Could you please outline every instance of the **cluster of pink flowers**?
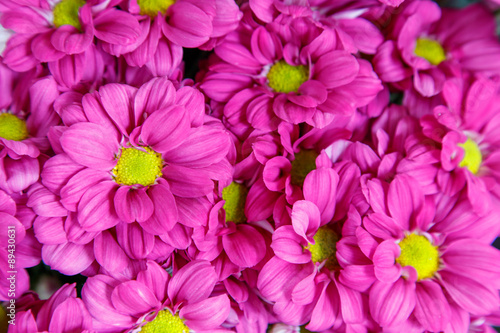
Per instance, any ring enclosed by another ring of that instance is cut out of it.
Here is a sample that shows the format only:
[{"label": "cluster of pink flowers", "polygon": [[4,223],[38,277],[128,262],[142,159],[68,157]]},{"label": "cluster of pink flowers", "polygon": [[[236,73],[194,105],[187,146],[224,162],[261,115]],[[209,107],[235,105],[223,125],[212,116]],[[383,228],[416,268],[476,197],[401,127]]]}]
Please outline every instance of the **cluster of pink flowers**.
[{"label": "cluster of pink flowers", "polygon": [[[497,0],[456,8],[445,8],[426,0],[0,0],[0,302],[0,316],[9,322],[8,333],[55,332],[236,332],[240,333],[343,332],[494,332],[493,326],[500,326],[500,251],[491,245],[500,234],[500,43],[492,10],[500,5]],[[41,263],[63,275],[85,277],[83,288],[67,282],[45,300],[30,290],[30,271]],[[198,64],[186,57],[185,48],[197,48],[204,57]],[[195,78],[184,77],[194,67]]]}]

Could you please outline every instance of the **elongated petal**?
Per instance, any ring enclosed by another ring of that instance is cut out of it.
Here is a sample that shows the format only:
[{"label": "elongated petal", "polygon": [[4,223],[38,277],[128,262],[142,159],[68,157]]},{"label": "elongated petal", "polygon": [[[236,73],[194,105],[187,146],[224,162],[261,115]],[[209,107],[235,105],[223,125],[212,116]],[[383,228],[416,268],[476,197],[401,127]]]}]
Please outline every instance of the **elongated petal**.
[{"label": "elongated petal", "polygon": [[294,203],[291,216],[293,228],[297,234],[301,236],[305,239],[310,243],[314,243],[313,237],[319,227],[321,222],[319,209],[316,205],[311,202],[304,200],[300,200]]},{"label": "elongated petal", "polygon": [[131,280],[133,281],[127,281],[120,284],[114,289],[111,295],[111,300],[114,307],[123,314],[134,315],[138,316],[160,307],[161,303],[147,286],[137,281]]},{"label": "elongated petal", "polygon": [[273,240],[271,247],[275,253],[277,257],[291,263],[302,264],[307,263],[311,261],[311,256],[310,252],[305,250],[304,247],[307,246],[307,241],[302,237],[295,232],[292,226],[286,225],[279,228],[274,232],[273,236]]},{"label": "elongated petal", "polygon": [[166,299],[166,289],[170,276],[165,269],[160,266],[155,262],[151,261],[148,261],[146,270],[140,271],[137,277],[137,281],[143,284],[153,291],[159,301],[160,300]]},{"label": "elongated petal", "polygon": [[414,314],[417,319],[425,329],[436,332],[445,330],[451,318],[451,309],[441,287],[436,282],[429,280],[424,280],[416,284],[416,302]]},{"label": "elongated petal", "polygon": [[96,236],[94,240],[94,252],[97,262],[102,266],[108,271],[113,272],[117,272],[122,271],[129,265],[129,260],[123,250],[118,244],[115,238],[109,231],[105,230]]},{"label": "elongated petal", "polygon": [[335,210],[337,186],[339,182],[339,177],[333,169],[321,168],[310,172],[306,177],[303,185],[304,199],[312,202],[317,206],[321,214],[321,225],[328,223],[333,218]]},{"label": "elongated petal", "polygon": [[122,220],[128,223],[136,221],[139,222],[143,222],[150,218],[153,213],[154,207],[153,203],[146,192],[146,188],[144,187],[136,189],[126,186],[120,186],[116,192],[114,198],[114,204],[117,215]]},{"label": "elongated petal", "polygon": [[382,326],[388,326],[395,325],[402,322],[408,318],[415,306],[416,299],[415,292],[415,282],[406,281],[404,278],[400,278],[394,283],[375,282],[370,290],[369,299],[370,312],[375,320]]},{"label": "elongated petal", "polygon": [[213,266],[208,261],[194,260],[189,263],[174,274],[168,286],[168,294],[173,303],[177,304],[181,302],[195,303],[205,299],[210,295],[217,281],[217,275]]},{"label": "elongated petal", "polygon": [[52,245],[45,245],[42,249],[42,256],[43,262],[51,267],[51,269],[56,270],[66,275],[74,275],[80,273],[90,266],[94,260],[94,256],[92,244],[80,245],[69,243],[62,243],[64,244]]},{"label": "elongated petal", "polygon": [[137,91],[137,88],[122,84],[108,84],[99,89],[100,100],[105,110],[122,134],[125,135],[129,134],[136,125],[136,121],[132,106],[132,99]]},{"label": "elongated petal", "polygon": [[190,329],[199,330],[205,330],[218,327],[225,321],[229,314],[230,310],[230,303],[227,294],[223,294],[218,296],[212,297],[193,303],[188,304],[181,309],[179,313],[180,317],[186,320],[186,324]]},{"label": "elongated petal", "polygon": [[238,225],[236,232],[226,235],[222,237],[222,242],[226,253],[232,262],[241,267],[253,267],[263,259],[266,253],[266,244],[263,236],[254,228],[248,225]]},{"label": "elongated petal", "polygon": [[111,228],[120,222],[120,220],[116,214],[113,203],[113,199],[117,185],[112,181],[98,183],[88,189],[82,197],[78,205],[78,220],[83,228],[88,231],[99,231]]}]

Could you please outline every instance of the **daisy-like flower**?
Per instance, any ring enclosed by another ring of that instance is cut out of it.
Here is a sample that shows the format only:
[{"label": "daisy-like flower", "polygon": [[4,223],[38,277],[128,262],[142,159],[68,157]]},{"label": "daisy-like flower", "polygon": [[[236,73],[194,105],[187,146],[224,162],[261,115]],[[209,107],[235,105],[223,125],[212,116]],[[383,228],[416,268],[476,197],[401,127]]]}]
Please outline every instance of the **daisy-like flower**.
[{"label": "daisy-like flower", "polygon": [[5,98],[5,102],[0,103],[0,162],[2,166],[0,170],[0,188],[9,193],[23,191],[38,180],[40,172],[40,163],[38,159],[41,153],[47,152],[50,148],[47,136],[49,129],[61,121],[51,105],[59,95],[55,81],[50,77],[43,78],[36,81],[37,73],[31,72],[18,75],[6,68],[0,63],[0,80],[4,83],[2,94]]},{"label": "daisy-like flower", "polygon": [[[373,272],[368,265],[358,266],[357,275],[351,275],[351,284],[374,281],[369,291],[369,306],[371,315],[376,322],[385,329],[396,329],[402,325],[409,325],[413,320],[421,330],[441,331],[454,321],[452,308],[454,303],[465,313],[472,315],[487,315],[499,308],[498,290],[500,279],[500,270],[496,264],[500,258],[500,252],[489,244],[498,232],[495,220],[498,219],[498,210],[486,217],[481,218],[473,213],[470,204],[461,196],[449,197],[442,195],[425,198],[413,179],[404,175],[397,175],[389,185],[376,179],[367,182],[365,193],[371,209],[354,230],[359,247],[364,255],[373,261]],[[356,250],[351,246],[341,246],[343,258],[357,258]]]},{"label": "daisy-like flower", "polygon": [[164,269],[154,262],[149,261],[145,270],[140,271],[135,279],[127,280],[119,280],[106,275],[97,275],[88,279],[82,290],[82,297],[95,321],[94,327],[98,330],[109,331],[158,332],[187,333],[192,331],[201,332],[216,332],[229,315],[230,303],[227,294],[211,295],[218,280],[214,267],[208,261],[198,260],[192,261],[173,273],[172,278]]},{"label": "daisy-like flower", "polygon": [[5,64],[16,71],[26,71],[41,63],[62,61],[66,66],[70,65],[68,72],[80,72],[79,65],[63,59],[69,55],[81,54],[87,51],[94,43],[94,37],[101,41],[111,44],[130,44],[135,42],[140,35],[141,31],[138,21],[131,14],[114,8],[118,1],[100,0],[43,0],[39,2],[27,2],[20,0],[1,0],[0,5],[0,22],[4,28],[13,30],[14,34],[8,39],[3,55]]},{"label": "daisy-like flower", "polygon": [[84,96],[80,104],[67,104],[62,117],[66,127],[54,128],[53,148],[58,153],[46,163],[42,176],[42,183],[60,197],[62,205],[70,211],[77,213],[78,222],[85,231],[99,232],[123,223],[125,228],[137,227],[152,235],[163,235],[176,228],[177,222],[190,226],[193,221],[183,218],[178,207],[196,203],[197,198],[209,195],[214,189],[213,181],[227,178],[228,163],[225,157],[229,148],[229,139],[218,121],[204,115],[203,95],[195,89],[187,86],[177,90],[167,78],[159,78],[150,81],[138,89],[126,85],[110,84]]},{"label": "daisy-like flower", "polygon": [[[493,15],[479,4],[467,7],[460,10],[450,9],[441,9],[436,3],[425,0],[405,2],[402,10],[396,16],[391,24],[391,29],[388,40],[380,46],[373,60],[373,66],[383,82],[390,82],[405,90],[412,86],[422,95],[428,97],[436,95],[443,89],[443,85],[447,77],[460,76],[462,71],[491,75],[500,73],[500,63],[496,55],[500,52],[500,45],[495,34],[495,21]],[[473,22],[482,22],[479,26]]]},{"label": "daisy-like flower", "polygon": [[75,332],[90,333],[94,332],[93,327],[92,318],[89,313],[82,300],[77,297],[75,283],[73,285],[65,284],[58,290],[47,300],[38,300],[38,297],[28,294],[18,301],[18,303],[25,304],[17,309],[15,320],[15,325],[9,325],[8,333],[43,332]]},{"label": "daisy-like flower", "polygon": [[[267,131],[275,130],[281,121],[297,124],[305,122],[315,127],[324,127],[333,121],[336,115],[352,115],[357,107],[366,105],[375,97],[382,87],[369,62],[355,57],[343,48],[340,42],[331,30],[319,27],[309,18],[289,18],[284,22],[262,26],[253,21],[248,11],[237,31],[228,35],[222,44],[215,48],[215,54],[201,83],[200,87],[208,97],[224,105],[224,114],[226,118],[232,117],[243,122],[250,123],[252,127]],[[287,33],[278,27],[285,26]]]}]

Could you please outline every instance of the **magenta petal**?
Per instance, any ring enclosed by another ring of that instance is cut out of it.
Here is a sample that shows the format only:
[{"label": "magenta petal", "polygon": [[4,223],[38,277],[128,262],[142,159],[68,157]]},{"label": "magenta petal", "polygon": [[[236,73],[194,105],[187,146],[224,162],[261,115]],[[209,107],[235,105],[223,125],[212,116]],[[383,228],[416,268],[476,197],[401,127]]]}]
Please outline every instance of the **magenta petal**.
[{"label": "magenta petal", "polygon": [[73,125],[63,133],[60,139],[64,151],[76,162],[90,168],[109,171],[115,166],[116,162],[115,157],[119,150],[118,142],[111,137],[102,126],[91,123],[78,123]]},{"label": "magenta petal", "polygon": [[85,168],[77,173],[72,177],[69,180],[64,187],[63,186],[60,192],[61,200],[61,204],[67,209],[71,211],[76,211],[79,202],[86,191],[93,186],[107,180],[110,180],[111,176],[106,172],[98,170],[89,169]]},{"label": "magenta petal", "polygon": [[315,306],[311,316],[311,320],[306,327],[309,330],[318,331],[322,331],[327,329],[333,326],[339,314],[339,308],[340,302],[338,294],[335,287],[334,283],[326,283],[321,293]]},{"label": "magenta petal", "polygon": [[446,271],[440,271],[441,281],[444,288],[451,297],[461,308],[474,315],[485,315],[497,309],[500,301],[497,290],[484,285],[484,284],[466,277],[462,276]]},{"label": "magenta petal", "polygon": [[292,226],[288,225],[280,227],[275,231],[273,235],[271,247],[275,253],[277,257],[288,262],[298,264],[302,264],[307,263],[311,261],[311,255],[309,251],[305,251],[304,247],[307,243],[305,239],[294,231]]},{"label": "magenta petal", "polygon": [[415,186],[415,180],[409,176],[403,175],[397,175],[390,185],[389,188],[387,200],[388,207],[392,217],[400,225],[403,230],[408,230],[410,225],[410,219],[412,216],[413,212],[418,212],[423,204],[424,197],[419,186]]},{"label": "magenta petal", "polygon": [[345,51],[332,51],[320,57],[316,63],[314,69],[313,78],[321,82],[329,89],[335,88],[346,84],[354,80],[359,70],[359,64],[354,56]]},{"label": "magenta petal", "polygon": [[62,217],[47,217],[39,216],[34,220],[33,226],[35,233],[36,237],[38,241],[44,244],[61,244],[67,242],[66,234],[64,230],[63,219]]},{"label": "magenta petal", "polygon": [[125,45],[134,43],[140,35],[140,31],[141,31],[139,23],[135,17],[127,12],[115,9],[106,9],[101,12],[94,18],[95,36],[99,39],[108,43]]},{"label": "magenta petal", "polygon": [[92,316],[102,323],[112,324],[118,327],[130,327],[136,320],[129,316],[121,313],[116,310],[112,303],[111,298],[112,293],[119,282],[106,275],[98,275],[87,279],[87,280],[82,289],[82,298]]},{"label": "magenta petal", "polygon": [[361,323],[363,319],[359,314],[365,312],[364,308],[363,299],[361,293],[343,285],[335,280],[334,280],[340,297],[341,305],[341,309],[343,320],[347,323]]},{"label": "magenta petal", "polygon": [[195,260],[190,262],[174,274],[168,286],[168,294],[174,305],[182,302],[195,303],[205,299],[210,295],[218,279],[214,268],[208,261],[200,260]]},{"label": "magenta petal", "polygon": [[272,215],[275,203],[279,196],[281,195],[280,192],[273,192],[268,190],[265,185],[262,179],[258,179],[252,186],[249,191],[246,202],[245,207],[245,215],[249,222],[258,221],[266,219]]},{"label": "magenta petal", "polygon": [[422,326],[427,330],[436,332],[445,330],[451,318],[451,309],[440,285],[431,280],[425,280],[417,283],[416,286],[416,303],[414,313],[415,316]]},{"label": "magenta petal", "polygon": [[299,200],[294,203],[292,210],[291,216],[293,228],[297,234],[301,236],[305,239],[310,243],[314,243],[313,237],[320,225],[320,213],[317,206],[313,203],[305,200]]},{"label": "magenta petal", "polygon": [[58,194],[63,186],[68,182],[71,177],[83,168],[83,167],[74,162],[65,154],[58,154],[48,160],[44,165],[43,169],[41,173],[42,184],[54,193]]},{"label": "magenta petal", "polygon": [[335,210],[337,186],[339,182],[339,177],[333,169],[321,168],[316,170],[311,171],[306,177],[303,185],[304,199],[312,202],[317,206],[321,214],[321,224],[323,225],[329,222],[333,218]]},{"label": "magenta petal", "polygon": [[268,189],[272,191],[280,191],[284,189],[286,184],[286,176],[290,173],[291,169],[291,165],[290,161],[286,158],[282,156],[276,156],[271,159],[265,164],[262,176],[265,184]]},{"label": "magenta petal", "polygon": [[51,269],[56,270],[66,275],[74,275],[80,273],[91,265],[94,260],[94,256],[92,244],[80,245],[69,243],[62,243],[64,244],[52,245],[45,245],[42,249],[42,258],[45,264],[49,265]]},{"label": "magenta petal", "polygon": [[[158,110],[152,113],[145,121],[142,127],[141,134],[142,140],[156,151],[164,153],[180,146],[188,136],[190,119],[188,113],[184,107],[180,106],[173,106],[167,108]],[[162,126],[158,126],[158,124],[162,124]]]},{"label": "magenta petal", "polygon": [[114,289],[111,295],[111,300],[114,307],[123,314],[133,315],[138,317],[161,306],[161,302],[156,297],[152,291],[145,285],[137,281],[131,280],[133,281],[127,281],[120,284]]},{"label": "magenta petal", "polygon": [[178,197],[193,198],[205,196],[212,192],[214,187],[214,183],[207,173],[201,170],[175,165],[168,165],[162,170],[164,179],[167,179],[172,194]]},{"label": "magenta petal", "polygon": [[139,222],[143,222],[150,218],[153,213],[154,207],[153,203],[146,192],[147,188],[145,187],[134,189],[128,186],[120,186],[116,192],[114,198],[114,204],[116,213],[120,219],[128,223],[136,221]]},{"label": "magenta petal", "polygon": [[143,284],[153,291],[159,301],[160,300],[166,299],[166,290],[169,279],[170,281],[170,276],[165,269],[160,266],[155,262],[151,261],[148,261],[146,270],[140,271],[137,277],[137,281]]},{"label": "magenta petal", "polygon": [[256,229],[249,225],[242,224],[237,226],[236,232],[228,234],[222,237],[222,242],[225,251],[230,260],[237,265],[243,268],[249,267],[253,267],[263,259],[266,253],[266,244],[264,238]]},{"label": "magenta petal", "polygon": [[120,222],[120,220],[116,214],[113,204],[113,200],[117,185],[114,181],[108,181],[96,184],[87,190],[80,200],[78,207],[78,220],[83,228],[87,231],[99,231],[111,228]]},{"label": "magenta petal", "polygon": [[401,275],[401,269],[400,265],[396,264],[395,260],[400,254],[400,247],[396,244],[394,240],[386,240],[381,243],[377,248],[373,256],[374,269],[375,275],[379,281],[386,283],[392,283],[396,281]]},{"label": "magenta petal", "polygon": [[115,238],[109,231],[105,230],[95,237],[94,242],[94,252],[97,262],[102,266],[108,271],[113,272],[117,272],[122,271],[129,265],[129,260],[123,250],[118,244]]},{"label": "magenta petal", "polygon": [[316,294],[316,287],[315,278],[318,273],[314,270],[311,274],[302,280],[298,283],[296,285],[293,289],[292,296],[292,300],[295,304],[300,305],[306,305],[312,303]]},{"label": "magenta petal", "polygon": [[92,329],[92,319],[81,299],[77,298],[68,298],[57,307],[52,314],[49,327],[49,332],[61,332],[82,331]]},{"label": "magenta petal", "polygon": [[121,222],[116,227],[117,241],[128,256],[133,259],[143,259],[147,257],[149,253],[153,250],[155,239],[154,235],[150,234],[142,229],[138,223],[125,223]]},{"label": "magenta petal", "polygon": [[222,295],[211,297],[197,302],[189,303],[181,308],[179,315],[182,319],[186,320],[186,324],[190,329],[197,330],[205,330],[213,328],[218,328],[227,318],[231,310],[228,296],[225,294]]},{"label": "magenta petal", "polygon": [[172,229],[167,233],[159,236],[162,240],[171,246],[177,249],[187,249],[193,240],[191,239],[192,233],[192,229],[184,226],[184,224],[176,223]]},{"label": "magenta petal", "polygon": [[[23,156],[19,159],[3,158],[3,169],[5,169],[5,175],[6,179],[0,183],[0,188],[1,188],[10,193],[23,191],[38,180],[40,172],[40,166],[39,162],[36,158],[32,158],[28,156]],[[1,173],[4,170],[0,170],[0,177],[2,177]]]},{"label": "magenta petal", "polygon": [[148,194],[153,203],[154,209],[150,218],[140,224],[142,228],[151,234],[158,235],[164,234],[168,232],[172,229],[179,219],[179,217],[176,202],[168,187],[163,184],[158,184],[153,186],[148,190]]},{"label": "magenta petal", "polygon": [[389,217],[384,214],[378,213],[373,213],[363,218],[363,224],[367,231],[374,236],[384,239],[390,238],[394,238],[398,239],[403,237],[403,230],[400,225],[393,219]]},{"label": "magenta petal", "polygon": [[119,130],[124,135],[131,133],[132,129],[137,125],[132,106],[132,99],[138,89],[127,85],[119,84],[109,84],[99,88],[99,94],[101,102],[105,110],[114,122]]},{"label": "magenta petal", "polygon": [[408,318],[415,306],[416,299],[415,292],[415,283],[404,279],[405,278],[400,278],[394,283],[375,282],[370,290],[369,299],[370,312],[375,320],[382,326],[388,326],[395,325],[402,322]]}]

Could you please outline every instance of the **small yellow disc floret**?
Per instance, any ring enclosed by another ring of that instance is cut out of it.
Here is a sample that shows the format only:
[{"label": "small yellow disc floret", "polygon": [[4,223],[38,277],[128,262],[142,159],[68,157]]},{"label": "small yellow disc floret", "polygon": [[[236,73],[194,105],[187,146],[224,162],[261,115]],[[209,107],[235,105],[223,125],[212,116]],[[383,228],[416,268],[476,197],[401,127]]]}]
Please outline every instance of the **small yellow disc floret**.
[{"label": "small yellow disc floret", "polygon": [[446,60],[445,52],[443,48],[440,43],[434,40],[425,38],[418,38],[416,42],[416,46],[414,52],[418,56],[427,60],[433,65],[439,65],[442,61]]},{"label": "small yellow disc floret", "polygon": [[433,277],[439,266],[439,254],[437,246],[432,245],[430,241],[424,236],[413,233],[408,235],[400,241],[399,246],[401,250],[400,256],[395,261],[402,266],[413,266],[417,272],[418,280],[420,280]]},{"label": "small yellow disc floret", "polygon": [[25,140],[28,136],[28,132],[25,121],[20,119],[16,116],[12,114],[8,113],[0,113],[0,137],[1,137],[7,140],[20,141]]},{"label": "small yellow disc floret", "polygon": [[309,79],[309,70],[307,66],[302,65],[294,66],[290,65],[283,60],[280,60],[273,65],[270,69],[267,75],[268,82],[268,86],[276,92],[286,93],[293,92],[297,92],[300,86]]},{"label": "small yellow disc floret", "polygon": [[226,221],[230,221],[237,224],[246,222],[246,217],[244,213],[245,205],[248,192],[247,187],[239,183],[233,182],[222,190],[222,197],[225,202],[223,207],[226,213]]},{"label": "small yellow disc floret", "polygon": [[482,155],[480,150],[476,142],[468,138],[465,143],[459,145],[464,149],[465,153],[463,158],[459,165],[461,167],[465,167],[474,174],[478,172],[482,162]]},{"label": "small yellow disc floret", "polygon": [[170,310],[166,309],[166,310],[159,311],[155,319],[152,321],[141,327],[141,331],[139,332],[148,333],[188,333],[189,329],[183,322],[181,318],[177,315],[173,315]]},{"label": "small yellow disc floret", "polygon": [[159,12],[164,15],[166,14],[168,8],[175,3],[175,0],[137,0],[137,4],[139,5],[140,9],[140,14],[143,15],[147,15],[151,17],[155,17],[157,16]]},{"label": "small yellow disc floret", "polygon": [[302,186],[306,177],[312,170],[316,169],[316,159],[318,155],[317,151],[311,150],[302,150],[295,154],[295,159],[291,163],[292,167],[291,172],[291,183],[298,186]]},{"label": "small yellow disc floret", "polygon": [[145,151],[134,148],[121,148],[121,155],[115,167],[112,171],[115,180],[118,184],[127,185],[139,185],[148,186],[153,184],[157,178],[162,176],[163,161],[161,155],[148,147],[142,147]]},{"label": "small yellow disc floret", "polygon": [[79,9],[85,4],[85,0],[63,0],[55,6],[53,11],[54,21],[54,27],[60,27],[64,25],[70,25],[80,30],[81,30],[81,24],[79,20]]},{"label": "small yellow disc floret", "polygon": [[320,263],[326,260],[325,267],[331,270],[333,270],[338,267],[338,262],[336,256],[336,244],[339,239],[337,234],[333,230],[326,226],[320,227],[313,237],[315,244],[310,244],[306,247],[311,253],[311,258],[314,263]]}]

